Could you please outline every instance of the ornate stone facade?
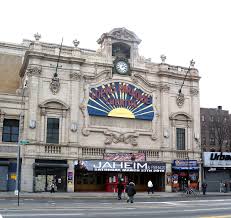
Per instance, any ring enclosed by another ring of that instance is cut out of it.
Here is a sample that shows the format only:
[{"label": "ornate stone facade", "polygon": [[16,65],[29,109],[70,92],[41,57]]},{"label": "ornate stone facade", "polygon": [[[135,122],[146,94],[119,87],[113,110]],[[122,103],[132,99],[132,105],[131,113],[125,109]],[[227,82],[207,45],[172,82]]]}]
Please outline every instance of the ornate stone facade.
[{"label": "ornate stone facade", "polygon": [[[172,161],[187,154],[190,159],[200,160],[200,150],[193,140],[193,133],[200,128],[199,84],[199,78],[198,71],[193,67],[193,73],[186,77],[184,89],[184,102],[179,97],[176,104],[176,96],[184,78],[187,68],[181,68],[167,64],[165,55],[161,59],[161,63],[157,64],[139,56],[138,46],[141,41],[133,32],[123,28],[117,28],[102,35],[98,41],[100,49],[96,51],[78,48],[79,41],[74,41],[74,48],[63,46],[59,60],[62,65],[58,73],[58,77],[53,78],[54,68],[58,60],[59,48],[56,44],[50,44],[38,41],[32,42],[23,48],[27,55],[21,54],[24,60],[20,70],[21,81],[28,80],[27,95],[22,97],[16,95],[11,97],[0,93],[0,111],[4,111],[5,117],[13,114],[17,117],[24,110],[24,126],[21,138],[29,140],[30,144],[24,146],[22,152],[23,157],[22,170],[22,191],[33,191],[33,165],[37,159],[66,160],[69,165],[69,171],[74,173],[73,161],[86,158],[95,159],[103,159],[102,152],[147,152],[147,161],[161,161],[166,163],[167,173],[171,172],[171,165]],[[152,97],[152,106],[154,110],[154,120],[144,120],[110,117],[90,116],[88,112],[89,91],[97,87],[116,82],[123,84],[132,84]],[[121,44],[126,44],[129,49],[130,55],[128,59],[131,67],[129,75],[112,74],[113,63],[112,48],[114,43]],[[46,143],[47,133],[47,121],[49,117],[59,119],[59,140],[58,149]],[[187,128],[187,150],[180,157],[176,147],[175,131],[177,127]],[[67,191],[74,191],[73,183],[68,184]],[[33,128],[29,128],[32,121],[36,123]],[[165,190],[169,192],[170,188],[167,183]],[[177,119],[182,116],[186,118],[181,121]],[[8,157],[12,157],[12,152],[8,152]],[[18,88],[25,89],[21,84]],[[0,45],[0,54],[3,49]],[[179,117],[171,115],[176,113]],[[0,126],[2,132],[2,120]],[[159,155],[149,155],[154,153]]]}]

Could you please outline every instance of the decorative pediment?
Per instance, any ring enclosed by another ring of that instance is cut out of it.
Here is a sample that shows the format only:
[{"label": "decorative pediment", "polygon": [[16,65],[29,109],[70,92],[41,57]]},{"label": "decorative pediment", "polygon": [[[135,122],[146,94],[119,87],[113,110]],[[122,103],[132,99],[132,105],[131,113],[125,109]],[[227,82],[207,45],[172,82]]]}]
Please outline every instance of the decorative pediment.
[{"label": "decorative pediment", "polygon": [[175,113],[171,114],[169,118],[170,118],[170,120],[186,121],[192,121],[192,117],[188,114],[184,112],[177,112],[179,113]]},{"label": "decorative pediment", "polygon": [[113,29],[108,33],[101,34],[103,35],[96,41],[100,44],[102,44],[102,42],[103,42],[105,38],[110,38],[121,41],[126,41],[135,42],[139,44],[141,41],[134,32],[131,31],[125,28],[115,28]]},{"label": "decorative pediment", "polygon": [[64,110],[68,110],[69,108],[69,106],[65,103],[60,100],[56,99],[50,99],[48,100],[47,100],[40,104],[39,105],[40,108],[53,109]]}]

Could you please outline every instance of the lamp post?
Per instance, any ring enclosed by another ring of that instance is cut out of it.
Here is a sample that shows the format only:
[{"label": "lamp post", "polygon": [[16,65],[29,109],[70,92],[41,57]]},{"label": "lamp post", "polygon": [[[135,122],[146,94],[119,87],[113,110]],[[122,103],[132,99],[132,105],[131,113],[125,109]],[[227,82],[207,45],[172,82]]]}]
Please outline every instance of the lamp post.
[{"label": "lamp post", "polygon": [[190,179],[189,174],[189,167],[190,163],[189,160],[189,156],[187,156],[186,161],[187,159],[187,164],[188,178],[187,183],[189,189],[189,183]]}]

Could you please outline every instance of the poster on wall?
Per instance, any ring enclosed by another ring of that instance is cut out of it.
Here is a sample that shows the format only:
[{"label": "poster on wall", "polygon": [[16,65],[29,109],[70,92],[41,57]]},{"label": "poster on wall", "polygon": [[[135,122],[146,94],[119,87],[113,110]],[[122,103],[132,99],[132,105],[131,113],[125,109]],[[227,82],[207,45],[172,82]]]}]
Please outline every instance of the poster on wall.
[{"label": "poster on wall", "polygon": [[131,84],[120,82],[113,82],[96,87],[90,89],[89,96],[88,106],[87,107],[89,115],[100,116],[113,117],[117,117],[134,119],[149,120],[153,120],[154,117],[153,100],[152,96],[149,94]]}]

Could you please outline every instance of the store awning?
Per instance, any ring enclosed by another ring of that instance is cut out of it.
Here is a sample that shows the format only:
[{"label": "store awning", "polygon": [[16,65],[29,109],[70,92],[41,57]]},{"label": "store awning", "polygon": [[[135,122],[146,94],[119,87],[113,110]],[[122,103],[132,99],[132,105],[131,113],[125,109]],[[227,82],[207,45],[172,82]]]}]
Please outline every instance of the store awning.
[{"label": "store awning", "polygon": [[69,168],[69,165],[68,164],[54,163],[34,163],[33,166],[36,167],[51,168],[55,167],[56,168]]},{"label": "store awning", "polygon": [[10,162],[9,161],[1,160],[0,161],[0,165],[3,166],[1,165],[6,165],[6,166],[10,164]]}]

